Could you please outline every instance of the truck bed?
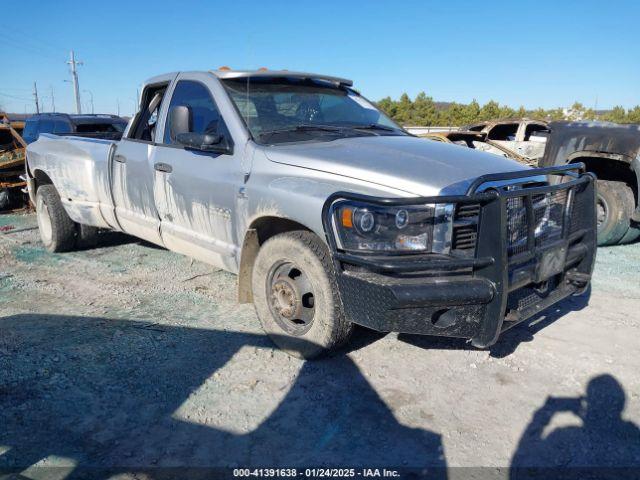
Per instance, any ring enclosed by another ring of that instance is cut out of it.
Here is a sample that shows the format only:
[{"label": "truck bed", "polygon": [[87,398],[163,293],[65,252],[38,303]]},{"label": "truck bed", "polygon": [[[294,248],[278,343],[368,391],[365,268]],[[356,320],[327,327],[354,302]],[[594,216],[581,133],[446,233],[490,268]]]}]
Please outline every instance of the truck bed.
[{"label": "truck bed", "polygon": [[38,140],[29,145],[27,151],[28,174],[31,179],[40,171],[46,174],[55,186],[70,217],[77,222],[107,228],[116,228],[113,221],[113,204],[109,180],[112,150],[116,144],[115,140],[98,139],[73,136],[61,136],[50,134],[41,134]]}]

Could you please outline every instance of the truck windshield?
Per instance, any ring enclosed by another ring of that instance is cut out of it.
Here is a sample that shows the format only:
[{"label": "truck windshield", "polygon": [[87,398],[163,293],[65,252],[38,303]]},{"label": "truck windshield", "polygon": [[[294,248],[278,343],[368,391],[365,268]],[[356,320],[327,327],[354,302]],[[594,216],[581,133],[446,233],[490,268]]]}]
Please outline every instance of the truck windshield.
[{"label": "truck windshield", "polygon": [[222,81],[254,139],[259,143],[268,144],[303,141],[333,140],[337,138],[352,136],[383,135],[407,135],[403,130],[368,101],[353,91],[325,81],[304,78],[252,77],[250,78],[226,79]]}]

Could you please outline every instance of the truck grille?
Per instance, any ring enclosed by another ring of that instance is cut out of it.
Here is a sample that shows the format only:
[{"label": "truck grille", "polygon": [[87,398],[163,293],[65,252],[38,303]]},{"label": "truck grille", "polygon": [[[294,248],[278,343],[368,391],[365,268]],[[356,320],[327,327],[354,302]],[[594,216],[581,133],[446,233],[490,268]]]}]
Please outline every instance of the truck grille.
[{"label": "truck grille", "polygon": [[525,195],[527,189],[523,189],[523,196],[509,197],[506,204],[507,216],[507,253],[511,257],[530,251],[532,246],[543,247],[562,239],[566,233],[565,222],[570,214],[571,204],[571,190],[563,189],[541,194]]},{"label": "truck grille", "polygon": [[463,255],[472,256],[475,254],[478,231],[478,225],[480,209],[480,204],[458,204],[455,211],[453,232],[452,239],[452,249]]}]

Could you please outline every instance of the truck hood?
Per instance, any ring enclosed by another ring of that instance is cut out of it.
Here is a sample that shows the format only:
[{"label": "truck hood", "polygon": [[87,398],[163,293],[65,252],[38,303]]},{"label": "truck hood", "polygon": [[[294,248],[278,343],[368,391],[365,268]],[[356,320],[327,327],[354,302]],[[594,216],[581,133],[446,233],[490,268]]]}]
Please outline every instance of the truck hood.
[{"label": "truck hood", "polygon": [[272,146],[264,149],[266,156],[273,162],[331,173],[404,191],[412,195],[427,196],[441,194],[463,194],[473,179],[485,174],[524,170],[529,168],[514,161],[500,156],[476,151],[465,147],[407,136],[377,136],[348,138],[325,142],[311,142]]}]

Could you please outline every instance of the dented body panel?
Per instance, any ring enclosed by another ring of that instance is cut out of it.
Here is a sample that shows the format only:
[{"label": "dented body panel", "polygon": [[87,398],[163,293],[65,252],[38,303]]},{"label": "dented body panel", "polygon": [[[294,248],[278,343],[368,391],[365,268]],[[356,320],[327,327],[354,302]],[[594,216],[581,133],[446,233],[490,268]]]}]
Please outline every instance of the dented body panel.
[{"label": "dented body panel", "polygon": [[544,154],[540,161],[540,167],[552,166],[580,162],[588,162],[588,166],[598,173],[598,178],[609,179],[612,174],[616,176],[610,179],[621,180],[628,184],[635,194],[635,211],[632,218],[635,222],[640,222],[640,125],[624,125],[607,122],[585,121],[583,122],[554,122],[549,125],[551,131]]},{"label": "dented body panel", "polygon": [[540,166],[562,165],[578,156],[603,156],[629,163],[640,155],[640,125],[625,125],[603,122],[554,122],[549,125],[551,132],[543,157],[540,161]]}]

